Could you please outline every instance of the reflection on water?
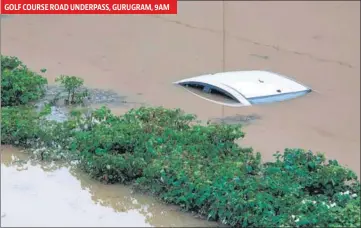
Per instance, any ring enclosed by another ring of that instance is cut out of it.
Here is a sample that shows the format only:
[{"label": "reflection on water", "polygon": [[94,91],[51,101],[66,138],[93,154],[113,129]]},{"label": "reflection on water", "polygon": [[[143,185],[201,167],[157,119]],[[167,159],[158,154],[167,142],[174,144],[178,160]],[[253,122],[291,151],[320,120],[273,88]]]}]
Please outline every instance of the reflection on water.
[{"label": "reflection on water", "polygon": [[119,185],[104,185],[90,178],[85,174],[69,167],[61,167],[61,165],[30,162],[26,155],[11,147],[1,146],[1,211],[2,215],[1,226],[113,226],[141,227],[158,226],[217,226],[217,224],[198,219],[189,214],[180,212],[174,207],[163,205],[150,197],[133,193],[130,188]]}]

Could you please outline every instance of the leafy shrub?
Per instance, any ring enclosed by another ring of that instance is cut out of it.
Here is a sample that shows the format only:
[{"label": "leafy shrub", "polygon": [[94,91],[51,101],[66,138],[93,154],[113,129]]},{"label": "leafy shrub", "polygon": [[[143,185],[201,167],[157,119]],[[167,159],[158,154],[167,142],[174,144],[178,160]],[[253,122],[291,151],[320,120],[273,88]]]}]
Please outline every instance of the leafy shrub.
[{"label": "leafy shrub", "polygon": [[1,144],[10,144],[18,146],[29,147],[33,141],[35,141],[39,138],[38,136],[40,129],[40,125],[38,121],[39,116],[32,107],[1,107]]},{"label": "leafy shrub", "polygon": [[10,70],[10,71],[15,69],[18,68],[22,67],[26,67],[17,57],[11,56],[5,56],[1,55],[1,71],[3,72],[5,70]]},{"label": "leafy shrub", "polygon": [[16,106],[2,107],[1,112],[1,144],[13,145],[30,149],[33,154],[43,160],[76,159],[79,155],[70,152],[70,145],[73,139],[74,133],[80,130],[79,127],[79,118],[74,113],[67,121],[63,122],[50,121],[45,118],[50,112],[50,106],[46,105],[43,110],[37,111],[31,106]]},{"label": "leafy shrub", "polygon": [[[115,116],[111,114],[109,109],[103,108],[93,113],[93,114],[87,122],[88,129],[76,133],[74,142],[72,148],[82,152],[86,158],[83,164],[85,169],[93,176],[97,178],[109,180],[111,182],[126,182],[132,180],[140,175],[147,164],[151,160],[156,156],[155,145],[161,143],[161,135],[169,128],[174,128],[180,131],[189,127],[188,123],[195,119],[193,115],[183,115],[180,110],[168,110],[161,108],[141,108],[137,110],[132,110],[121,118]],[[104,158],[109,162],[103,162]],[[112,161],[118,161],[115,165]]]},{"label": "leafy shrub", "polygon": [[79,104],[83,103],[84,98],[88,97],[88,95],[89,95],[87,90],[81,91],[80,92],[80,87],[83,85],[84,81],[83,79],[73,76],[61,75],[60,77],[56,78],[56,82],[60,82],[67,92],[67,97],[64,99],[66,104]]},{"label": "leafy shrub", "polygon": [[[218,159],[210,160],[203,164],[204,157],[194,160],[178,156],[169,157],[168,168],[164,169],[167,159],[160,163],[153,163],[144,177],[137,180],[138,184],[149,187],[145,190],[152,191],[168,202],[180,205],[186,209],[196,211],[214,220],[218,220],[233,226],[270,226],[274,227],[283,226],[326,226],[338,220],[339,215],[334,214],[330,217],[330,210],[343,210],[344,206],[352,197],[344,198],[346,202],[342,203],[334,197],[341,192],[349,192],[349,196],[359,196],[360,190],[356,175],[352,172],[340,166],[332,160],[326,165],[323,156],[300,150],[293,150],[287,149],[284,156],[273,163],[268,163],[265,167],[259,168],[258,172],[253,174],[247,173],[247,169],[242,171],[238,168],[241,161],[237,161],[236,158],[224,161]],[[360,221],[354,210],[353,218],[343,215],[348,218],[342,221]],[[353,181],[353,185],[348,185],[346,181]],[[195,160],[193,167],[188,164]],[[359,213],[361,209],[353,207]],[[337,207],[330,209],[334,203]]]},{"label": "leafy shrub", "polygon": [[[335,207],[330,211],[330,215],[329,216],[333,218],[333,219],[332,223],[328,224],[331,227],[361,227],[360,220],[360,206],[361,208],[360,201],[360,197],[359,195],[356,197],[354,197],[346,203],[346,205],[342,207]],[[344,195],[348,198],[351,194],[342,194]]]},{"label": "leafy shrub", "polygon": [[[202,126],[195,123],[195,117],[183,114],[178,110],[167,110],[160,108],[144,108],[133,110],[121,117],[113,116],[108,109],[103,108],[96,111],[93,116],[97,122],[85,131],[75,133],[75,139],[72,145],[74,149],[82,152],[81,166],[84,170],[100,180],[112,183],[124,183],[135,181],[137,189],[153,193],[168,203],[177,204],[185,209],[197,212],[209,218],[234,226],[322,226],[348,224],[358,225],[360,209],[355,206],[353,197],[359,197],[360,187],[355,174],[351,171],[338,165],[336,161],[326,161],[323,155],[296,149],[286,149],[283,155],[277,153],[275,162],[261,164],[260,154],[254,154],[251,148],[240,148],[233,140],[244,136],[240,126],[212,125]],[[337,196],[344,192],[349,192],[350,197],[341,199]],[[342,216],[335,213],[342,211]]]},{"label": "leafy shrub", "polygon": [[[332,160],[326,161],[324,155],[320,154],[314,154],[310,151],[306,151],[299,149],[285,149],[283,156],[279,153],[275,154],[276,162],[265,163],[262,174],[261,190],[272,196],[272,200],[269,206],[272,206],[272,210],[276,212],[275,217],[263,217],[262,224],[296,226],[328,226],[338,219],[339,215],[331,214],[332,211],[342,209],[354,197],[359,197],[360,193],[360,185],[355,173],[350,170],[339,165],[336,161]],[[338,196],[344,192],[350,194],[341,200]],[[348,217],[349,222],[355,218]],[[282,223],[276,220],[279,219]]]},{"label": "leafy shrub", "polygon": [[44,93],[45,89],[44,87],[47,83],[46,79],[40,75],[28,69],[19,59],[15,57],[1,56],[1,106],[13,106],[26,104],[32,101],[39,99]]}]

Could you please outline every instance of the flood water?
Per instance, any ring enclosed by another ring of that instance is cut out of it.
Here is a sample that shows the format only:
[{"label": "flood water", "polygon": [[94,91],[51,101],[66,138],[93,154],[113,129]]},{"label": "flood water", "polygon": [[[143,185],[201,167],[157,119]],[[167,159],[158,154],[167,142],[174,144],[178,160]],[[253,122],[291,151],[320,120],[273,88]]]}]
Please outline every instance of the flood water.
[{"label": "flood water", "polygon": [[218,224],[196,218],[189,214],[180,212],[177,207],[165,206],[151,197],[133,193],[129,187],[118,185],[105,185],[91,179],[85,174],[77,170],[56,164],[31,162],[26,154],[12,147],[2,146],[1,151],[1,226],[9,227],[22,226],[34,227],[39,226],[46,227],[55,226],[59,227],[63,226],[120,227],[148,227],[152,226],[193,227],[213,227]]},{"label": "flood water", "polygon": [[[3,54],[19,56],[30,68],[36,69],[47,68],[46,75],[51,83],[60,74],[76,75],[84,78],[87,86],[114,90],[134,101],[171,108],[181,108],[187,112],[196,114],[203,120],[221,117],[222,113],[226,116],[256,114],[260,119],[245,127],[246,137],[239,143],[251,146],[262,153],[264,160],[271,159],[273,153],[286,147],[298,147],[323,152],[360,174],[360,2],[335,1],[329,2],[304,2],[225,2],[225,70],[223,66],[222,2],[178,2],[178,15],[158,16],[127,15],[115,16],[12,16],[2,20],[1,27],[1,50]],[[174,81],[209,73],[250,69],[259,70],[267,70],[282,74],[310,87],[316,91],[304,97],[289,101],[274,104],[237,108],[225,107],[223,111],[221,106],[197,97],[183,89],[172,85]],[[117,113],[125,112],[125,108],[113,109]]]}]

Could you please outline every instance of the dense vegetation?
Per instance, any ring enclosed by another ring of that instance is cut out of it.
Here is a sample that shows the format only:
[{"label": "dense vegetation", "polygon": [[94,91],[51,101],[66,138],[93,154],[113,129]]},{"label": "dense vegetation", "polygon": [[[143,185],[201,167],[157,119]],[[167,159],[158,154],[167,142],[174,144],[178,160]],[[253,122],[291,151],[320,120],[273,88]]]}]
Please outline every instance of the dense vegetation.
[{"label": "dense vegetation", "polygon": [[292,226],[296,227],[325,226],[341,227],[360,226],[360,184],[355,173],[340,165],[334,160],[326,161],[324,155],[298,149],[286,149],[282,154],[276,153],[274,162],[262,163],[260,153],[254,153],[252,149],[240,147],[234,141],[245,136],[241,126],[208,124],[204,126],[198,123],[195,116],[185,114],[180,110],[170,110],[162,108],[141,108],[132,110],[122,116],[115,116],[105,107],[96,110],[90,114],[75,110],[67,122],[59,123],[46,120],[45,115],[49,113],[49,105],[40,113],[30,106],[22,106],[42,96],[45,79],[27,69],[20,73],[12,66],[24,66],[16,58],[2,57],[2,74],[7,77],[2,83],[2,103],[1,143],[34,148],[33,152],[37,154],[43,159],[78,159],[80,167],[94,178],[109,183],[132,183],[138,190],[150,192],[166,202],[178,205],[185,209],[199,213],[212,220],[239,227],[250,226]]},{"label": "dense vegetation", "polygon": [[44,87],[47,83],[46,79],[40,75],[28,69],[18,58],[14,57],[1,56],[1,92],[2,90],[1,99],[1,106],[8,106],[23,105],[35,100],[36,100],[42,96],[44,92]]}]

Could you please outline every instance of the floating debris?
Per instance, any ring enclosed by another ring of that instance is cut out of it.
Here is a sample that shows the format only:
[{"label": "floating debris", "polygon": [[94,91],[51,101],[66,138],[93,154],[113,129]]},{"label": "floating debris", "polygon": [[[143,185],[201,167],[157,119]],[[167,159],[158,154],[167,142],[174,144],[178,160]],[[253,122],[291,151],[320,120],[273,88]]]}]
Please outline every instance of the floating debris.
[{"label": "floating debris", "polygon": [[[89,95],[88,99],[85,99],[84,101],[86,105],[97,104],[121,104],[125,102],[126,96],[122,96],[115,92],[111,90],[92,89],[92,88],[81,87],[79,90],[79,94],[87,90]],[[47,89],[44,97],[42,101],[52,102],[58,98],[56,97],[63,97],[67,96],[67,92],[63,87],[55,85],[49,85]]]},{"label": "floating debris", "polygon": [[255,121],[260,119],[260,116],[255,114],[249,115],[238,115],[238,114],[234,116],[229,116],[222,118],[214,118],[210,119],[211,122],[218,123],[223,123],[232,125],[233,124],[240,124],[247,125]]}]

